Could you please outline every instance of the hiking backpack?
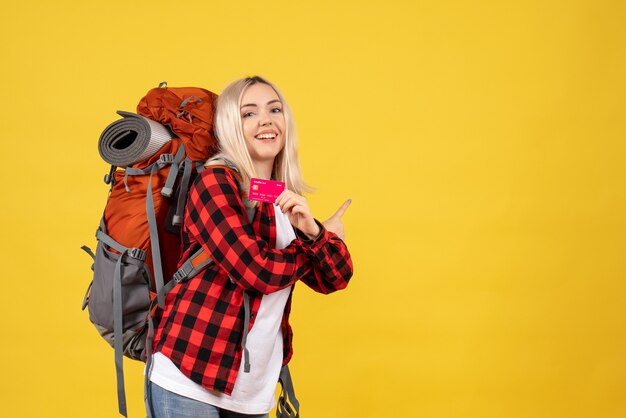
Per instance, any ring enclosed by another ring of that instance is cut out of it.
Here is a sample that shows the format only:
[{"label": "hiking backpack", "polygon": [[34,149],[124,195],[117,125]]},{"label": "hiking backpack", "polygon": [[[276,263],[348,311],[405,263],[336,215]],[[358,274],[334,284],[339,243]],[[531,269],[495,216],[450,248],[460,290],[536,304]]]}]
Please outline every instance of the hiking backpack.
[{"label": "hiking backpack", "polygon": [[[174,276],[181,254],[181,238],[180,231],[188,189],[194,175],[217,149],[217,144],[213,131],[213,117],[216,94],[201,88],[168,88],[165,82],[151,90],[137,105],[137,114],[118,112],[124,119],[115,122],[104,130],[99,143],[100,155],[112,166],[109,174],[105,176],[105,183],[110,185],[109,197],[96,235],[98,241],[95,253],[85,246],[81,247],[92,256],[94,276],[83,301],[83,310],[88,306],[90,320],[109,344],[115,348],[119,409],[121,414],[127,415],[124,388],[122,357],[145,361],[147,325],[152,300],[158,296],[158,304],[163,307],[165,293],[157,293]],[[161,147],[150,151],[152,155],[140,161],[133,161],[132,147],[141,142],[141,128],[134,129],[137,123],[144,123],[161,137],[160,142],[149,139]]]}]

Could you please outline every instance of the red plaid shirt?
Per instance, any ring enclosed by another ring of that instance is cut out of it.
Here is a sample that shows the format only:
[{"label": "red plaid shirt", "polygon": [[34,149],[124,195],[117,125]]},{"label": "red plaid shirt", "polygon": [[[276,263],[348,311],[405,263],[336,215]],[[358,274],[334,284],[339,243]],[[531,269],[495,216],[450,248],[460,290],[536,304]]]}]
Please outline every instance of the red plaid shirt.
[{"label": "red plaid shirt", "polygon": [[[346,287],[353,271],[350,255],[344,242],[320,224],[321,234],[315,241],[307,240],[303,234],[296,230],[298,238],[283,250],[275,250],[276,234],[273,204],[262,203],[250,224],[233,172],[220,167],[209,167],[199,175],[190,191],[185,215],[183,232],[184,260],[202,245],[211,255],[215,263],[192,279],[176,286],[166,297],[164,310],[156,330],[153,349],[164,354],[190,379],[208,389],[231,394],[238,373],[242,355],[242,341],[244,316],[243,291],[248,291],[251,303],[250,329],[254,324],[262,296],[293,285],[300,280],[316,291],[326,294]],[[281,324],[284,341],[283,364],[287,364],[292,356],[292,331],[288,321],[291,303],[291,294],[285,308]]]}]

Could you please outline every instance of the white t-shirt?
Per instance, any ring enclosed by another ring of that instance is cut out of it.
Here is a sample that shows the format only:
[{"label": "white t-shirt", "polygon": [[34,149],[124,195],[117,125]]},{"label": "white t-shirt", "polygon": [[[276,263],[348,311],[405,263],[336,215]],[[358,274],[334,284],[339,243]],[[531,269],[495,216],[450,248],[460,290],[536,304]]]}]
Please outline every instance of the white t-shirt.
[{"label": "white t-shirt", "polygon": [[[281,330],[281,323],[284,309],[292,287],[289,287],[268,295],[263,295],[254,324],[248,335],[246,344],[250,358],[250,372],[245,374],[243,358],[231,396],[219,392],[207,390],[186,377],[167,357],[159,352],[154,355],[150,380],[165,389],[183,396],[213,405],[231,411],[247,414],[267,414],[276,404],[275,391],[283,359],[283,338]],[[289,245],[296,236],[286,214],[283,214],[278,206],[274,206],[277,231],[276,248],[281,249]]]}]

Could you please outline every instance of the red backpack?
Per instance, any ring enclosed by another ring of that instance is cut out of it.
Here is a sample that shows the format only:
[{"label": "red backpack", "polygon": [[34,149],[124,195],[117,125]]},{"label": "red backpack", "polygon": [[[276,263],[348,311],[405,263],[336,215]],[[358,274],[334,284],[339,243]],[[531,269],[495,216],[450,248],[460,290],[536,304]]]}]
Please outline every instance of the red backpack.
[{"label": "red backpack", "polygon": [[[145,361],[147,325],[152,300],[176,272],[182,249],[180,231],[188,189],[194,175],[202,169],[204,162],[216,152],[217,144],[213,131],[213,117],[216,94],[201,88],[169,88],[164,82],[157,88],[151,89],[137,106],[138,115],[126,112],[118,112],[124,118],[110,124],[101,135],[99,146],[103,159],[112,164],[110,173],[104,179],[110,186],[110,192],[96,236],[98,241],[95,254],[87,246],[82,248],[92,256],[94,276],[83,301],[83,308],[88,307],[90,320],[109,344],[115,348],[119,409],[121,414],[127,415],[124,388],[122,356]],[[145,160],[134,162],[137,147],[149,150],[148,141],[161,145]],[[161,143],[143,137],[152,135],[161,137]],[[158,304],[163,307],[164,295],[162,291],[158,296]]]}]

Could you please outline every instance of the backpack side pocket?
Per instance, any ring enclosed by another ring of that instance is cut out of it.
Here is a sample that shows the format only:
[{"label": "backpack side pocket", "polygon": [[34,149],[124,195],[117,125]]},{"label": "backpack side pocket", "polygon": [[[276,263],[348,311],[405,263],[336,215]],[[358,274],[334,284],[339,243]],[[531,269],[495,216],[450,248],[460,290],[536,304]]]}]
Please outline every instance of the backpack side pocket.
[{"label": "backpack side pocket", "polygon": [[[131,358],[141,359],[141,353],[136,352],[143,349],[146,344],[133,348],[128,346],[133,340],[136,347],[138,336],[142,333],[150,308],[150,274],[145,264],[145,253],[138,249],[127,249],[121,253],[111,250],[102,240],[98,241],[94,263],[94,277],[90,292],[88,306],[90,320],[96,327],[101,336],[113,347],[115,342],[114,329],[115,319],[122,321],[122,345],[124,349],[124,354]],[[116,297],[121,297],[121,301],[117,302],[121,308],[121,312],[116,312]],[[120,281],[121,292],[115,293],[116,280]]]}]

